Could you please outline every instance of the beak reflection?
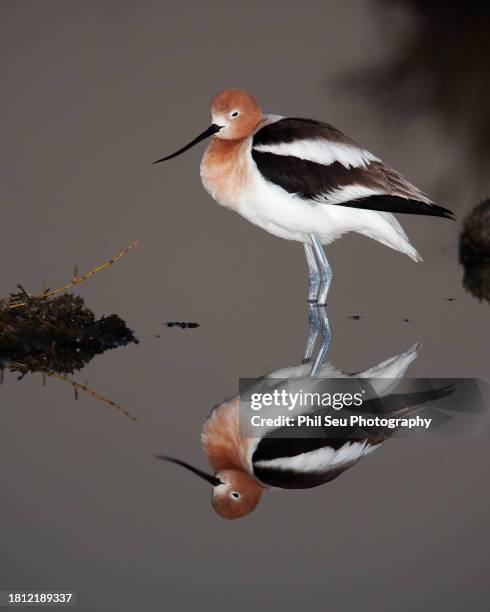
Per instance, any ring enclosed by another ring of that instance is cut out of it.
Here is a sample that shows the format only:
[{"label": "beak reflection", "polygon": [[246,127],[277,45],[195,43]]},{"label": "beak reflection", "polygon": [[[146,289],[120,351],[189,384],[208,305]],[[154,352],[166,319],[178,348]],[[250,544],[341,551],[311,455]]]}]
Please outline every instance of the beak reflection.
[{"label": "beak reflection", "polygon": [[155,457],[162,460],[174,463],[181,466],[195,474],[209,483],[214,487],[222,484],[221,480],[212,475],[205,472],[195,467],[188,463],[183,461],[176,458],[171,457],[162,455],[156,455]]}]

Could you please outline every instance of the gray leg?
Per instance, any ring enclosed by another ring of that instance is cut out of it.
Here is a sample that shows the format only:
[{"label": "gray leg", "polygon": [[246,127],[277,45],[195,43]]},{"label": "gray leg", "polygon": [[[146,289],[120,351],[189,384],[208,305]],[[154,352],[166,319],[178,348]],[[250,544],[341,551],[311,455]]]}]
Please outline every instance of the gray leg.
[{"label": "gray leg", "polygon": [[304,243],[304,248],[308,266],[309,281],[308,302],[316,303],[321,280],[320,273],[315,257],[313,248],[310,244]]},{"label": "gray leg", "polygon": [[304,355],[302,363],[307,363],[311,361],[311,358],[321,325],[317,305],[309,302],[308,307],[308,321],[309,333],[305,348]]},{"label": "gray leg", "polygon": [[318,292],[317,301],[318,305],[324,306],[326,304],[326,300],[332,276],[332,271],[326,256],[322,245],[317,235],[315,234],[310,234],[314,251],[319,264],[320,280],[320,287]]},{"label": "gray leg", "polygon": [[332,338],[332,334],[327,315],[325,307],[318,305],[318,314],[321,320],[321,344],[314,363],[311,369],[310,374],[311,377],[316,377],[318,374],[320,369],[324,362],[327,353],[330,347]]}]

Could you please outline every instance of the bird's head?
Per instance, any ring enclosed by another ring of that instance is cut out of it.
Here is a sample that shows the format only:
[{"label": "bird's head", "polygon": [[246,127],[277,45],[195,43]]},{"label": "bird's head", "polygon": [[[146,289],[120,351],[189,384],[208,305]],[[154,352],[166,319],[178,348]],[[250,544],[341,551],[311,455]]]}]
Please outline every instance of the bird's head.
[{"label": "bird's head", "polygon": [[174,153],[154,162],[157,163],[171,159],[183,153],[203,140],[214,135],[218,138],[226,140],[241,140],[251,134],[263,117],[262,113],[255,99],[247,93],[238,89],[225,89],[214,97],[211,108],[212,120],[211,126],[189,143]]},{"label": "bird's head", "polygon": [[241,470],[225,470],[217,473],[216,476],[220,479],[221,483],[213,488],[212,503],[213,509],[221,516],[228,519],[233,519],[240,518],[247,515],[253,511],[259,502],[262,494],[263,489],[255,480],[252,476]]},{"label": "bird's head", "polygon": [[228,519],[234,519],[243,517],[252,512],[255,508],[260,500],[263,489],[252,476],[242,470],[235,469],[218,471],[215,475],[209,474],[183,461],[172,457],[157,455],[157,458],[174,463],[190,471],[206,481],[213,486],[212,497],[212,505],[214,510],[221,516]]},{"label": "bird's head", "polygon": [[220,130],[216,133],[217,138],[228,140],[237,140],[242,139],[250,135],[261,120],[263,116],[261,111],[256,101],[250,94],[238,89],[226,89],[216,95],[211,105],[212,123],[215,125],[220,126]]}]

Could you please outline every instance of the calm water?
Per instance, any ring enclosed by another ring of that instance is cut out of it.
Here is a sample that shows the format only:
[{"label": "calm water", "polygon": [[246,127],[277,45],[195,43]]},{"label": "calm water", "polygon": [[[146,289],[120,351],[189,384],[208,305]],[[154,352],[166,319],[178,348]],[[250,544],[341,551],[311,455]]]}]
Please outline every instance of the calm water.
[{"label": "calm water", "polygon": [[[299,28],[308,45],[285,47],[282,56],[268,59],[267,29],[284,41],[296,35],[298,22],[289,18],[277,21],[268,8],[261,25],[245,14],[240,31],[223,28],[219,3],[200,21],[175,8],[170,24],[164,6],[148,2],[141,13],[130,3],[70,7],[54,5],[56,18],[33,3],[28,12],[11,3],[2,28],[15,68],[4,59],[5,91],[1,104],[7,147],[2,147],[2,296],[20,284],[32,291],[69,280],[74,264],[82,271],[106,259],[138,237],[140,246],[110,269],[94,277],[79,291],[98,315],[117,312],[136,333],[141,343],[104,353],[72,377],[113,400],[138,417],[138,424],[82,391],[77,401],[69,384],[33,374],[20,381],[7,371],[0,392],[1,522],[0,589],[76,589],[79,610],[251,609],[295,610],[306,601],[336,610],[482,610],[490,592],[487,579],[490,505],[487,468],[490,457],[488,439],[393,440],[330,484],[307,491],[269,493],[249,518],[229,523],[212,513],[207,486],[188,474],[154,459],[155,452],[176,455],[206,469],[206,459],[200,447],[200,426],[214,404],[238,391],[238,380],[301,362],[307,333],[306,268],[301,245],[273,238],[213,204],[198,183],[199,150],[193,150],[169,166],[151,167],[151,161],[187,142],[208,125],[208,101],[216,90],[238,81],[261,97],[267,110],[323,118],[341,126],[458,214],[458,223],[435,219],[400,219],[425,261],[421,265],[364,238],[349,236],[327,249],[334,273],[328,312],[334,336],[327,360],[348,372],[363,370],[420,342],[423,346],[408,372],[411,377],[489,377],[489,307],[463,292],[456,244],[462,216],[486,194],[486,185],[473,189],[453,171],[461,153],[428,114],[411,125],[386,126],[382,109],[369,108],[367,100],[345,100],[339,92],[323,85],[366,55],[384,53],[364,1],[347,11],[340,2],[330,2],[327,16],[315,13]],[[202,327],[186,330],[164,327],[167,320],[198,321]],[[353,45],[346,51],[342,41],[349,28]],[[298,76],[292,89],[290,73]]]}]

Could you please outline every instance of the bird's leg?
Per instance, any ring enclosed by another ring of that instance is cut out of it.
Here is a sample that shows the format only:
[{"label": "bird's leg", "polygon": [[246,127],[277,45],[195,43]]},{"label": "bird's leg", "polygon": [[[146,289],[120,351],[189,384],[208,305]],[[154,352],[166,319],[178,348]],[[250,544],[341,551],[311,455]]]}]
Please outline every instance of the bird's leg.
[{"label": "bird's leg", "polygon": [[320,269],[320,285],[317,297],[317,304],[323,306],[326,304],[326,300],[329,289],[332,276],[332,271],[326,256],[322,245],[317,235],[313,233],[309,235],[311,236],[312,244]]},{"label": "bird's leg", "polygon": [[317,308],[319,317],[321,321],[321,344],[314,363],[311,369],[310,374],[311,377],[316,377],[324,361],[331,344],[332,334],[325,306],[318,305]]},{"label": "bird's leg", "polygon": [[310,363],[313,351],[318,335],[320,328],[320,319],[316,303],[308,303],[308,325],[309,329],[308,333],[308,337],[305,348],[304,355],[302,363]]},{"label": "bird's leg", "polygon": [[308,302],[312,303],[316,303],[321,280],[320,273],[317,262],[316,261],[313,247],[310,244],[304,243],[304,247],[308,268],[309,279]]}]

